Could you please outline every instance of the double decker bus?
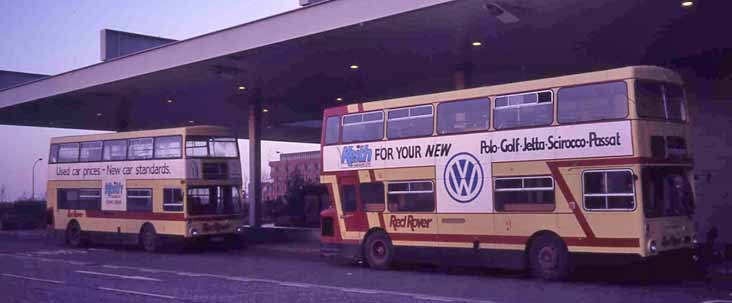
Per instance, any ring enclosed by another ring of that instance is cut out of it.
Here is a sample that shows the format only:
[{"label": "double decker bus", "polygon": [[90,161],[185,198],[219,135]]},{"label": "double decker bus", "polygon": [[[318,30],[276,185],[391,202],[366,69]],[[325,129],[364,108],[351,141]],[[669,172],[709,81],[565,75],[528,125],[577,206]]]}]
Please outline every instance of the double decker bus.
[{"label": "double decker bus", "polygon": [[696,242],[693,214],[692,157],[689,148],[690,131],[681,77],[673,71],[661,67],[635,66],[566,76],[328,108],[323,117],[321,183],[329,188],[333,206],[321,213],[321,256],[364,260],[373,268],[387,269],[396,258],[529,270],[536,276],[553,281],[566,278],[575,264],[642,261],[667,255],[690,257]]},{"label": "double decker bus", "polygon": [[147,251],[153,252],[172,240],[196,242],[214,237],[236,240],[236,234],[243,231],[240,196],[242,181],[237,139],[230,129],[214,126],[192,126],[177,128],[51,138],[50,146],[49,171],[47,194],[49,211],[53,213],[53,227],[58,237],[73,247],[96,241],[139,245]]}]

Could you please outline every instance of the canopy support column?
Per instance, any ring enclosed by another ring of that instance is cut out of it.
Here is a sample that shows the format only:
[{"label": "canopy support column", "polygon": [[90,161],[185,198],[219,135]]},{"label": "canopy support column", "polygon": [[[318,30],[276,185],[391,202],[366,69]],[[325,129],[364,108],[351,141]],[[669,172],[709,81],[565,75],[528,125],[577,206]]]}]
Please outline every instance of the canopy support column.
[{"label": "canopy support column", "polygon": [[249,223],[250,227],[261,227],[261,124],[261,115],[262,111],[261,98],[255,98],[249,108],[248,130],[249,152],[249,186],[248,190],[249,214]]},{"label": "canopy support column", "polygon": [[471,88],[473,84],[472,82],[473,70],[473,65],[470,61],[466,61],[456,65],[456,69],[454,75],[454,83],[455,89],[462,89]]}]

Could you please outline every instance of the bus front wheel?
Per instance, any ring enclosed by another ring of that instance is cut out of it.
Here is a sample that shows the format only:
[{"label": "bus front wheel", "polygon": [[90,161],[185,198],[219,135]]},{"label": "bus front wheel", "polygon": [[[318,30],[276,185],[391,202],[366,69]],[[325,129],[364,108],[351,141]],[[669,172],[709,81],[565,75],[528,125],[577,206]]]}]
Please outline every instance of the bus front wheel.
[{"label": "bus front wheel", "polygon": [[373,233],[367,238],[364,249],[364,254],[369,267],[376,269],[385,270],[390,268],[393,260],[394,250],[391,242],[388,236],[384,232],[378,231]]},{"label": "bus front wheel", "polygon": [[66,243],[70,246],[74,248],[78,248],[82,246],[82,242],[81,229],[77,221],[72,221],[67,225],[66,234]]},{"label": "bus front wheel", "polygon": [[565,280],[570,274],[569,254],[567,247],[563,241],[556,236],[548,235],[542,235],[533,241],[530,248],[529,255],[530,268],[534,276],[549,281],[556,281]]},{"label": "bus front wheel", "polygon": [[147,224],[143,226],[140,236],[140,243],[143,249],[148,252],[153,252],[157,251],[158,247],[157,235],[154,226]]}]

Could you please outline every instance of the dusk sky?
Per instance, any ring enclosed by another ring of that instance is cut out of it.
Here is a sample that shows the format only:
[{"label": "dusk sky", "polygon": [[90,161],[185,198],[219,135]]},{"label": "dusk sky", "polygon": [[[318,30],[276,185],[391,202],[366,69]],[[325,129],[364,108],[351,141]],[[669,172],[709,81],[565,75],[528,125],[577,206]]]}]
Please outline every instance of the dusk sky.
[{"label": "dusk sky", "polygon": [[[100,59],[100,30],[106,28],[181,40],[248,22],[299,7],[299,0],[252,1],[218,0],[206,1],[158,0],[154,1],[130,0],[116,2],[84,0],[66,1],[0,1],[0,55],[0,70],[47,74],[56,74],[97,63]],[[90,133],[89,131],[0,125],[0,135],[4,148],[0,149],[0,185],[6,188],[5,196],[0,200],[14,200],[24,195],[30,196],[33,164],[35,159],[44,158],[36,167],[36,196],[40,197],[45,191],[47,171],[46,162],[50,137]],[[277,158],[277,152],[316,150],[318,145],[278,142],[264,142],[262,154],[263,170],[262,175],[268,178],[269,170],[266,162]],[[246,140],[241,140],[242,163],[248,162]],[[244,174],[248,175],[248,166],[244,165]]]}]

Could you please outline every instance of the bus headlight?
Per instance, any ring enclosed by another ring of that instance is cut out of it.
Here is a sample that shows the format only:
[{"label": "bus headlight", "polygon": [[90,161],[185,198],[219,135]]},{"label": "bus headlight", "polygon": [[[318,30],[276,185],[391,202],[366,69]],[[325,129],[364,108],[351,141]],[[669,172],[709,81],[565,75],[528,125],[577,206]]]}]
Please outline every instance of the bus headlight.
[{"label": "bus headlight", "polygon": [[190,231],[190,235],[193,236],[198,236],[199,234],[198,230],[194,228],[191,228]]},{"label": "bus headlight", "polygon": [[652,240],[651,242],[650,240],[649,247],[649,251],[653,254],[657,253],[657,249],[656,242]]},{"label": "bus headlight", "polygon": [[239,226],[237,227],[236,228],[236,233],[242,233],[244,231],[244,227],[243,226]]}]

